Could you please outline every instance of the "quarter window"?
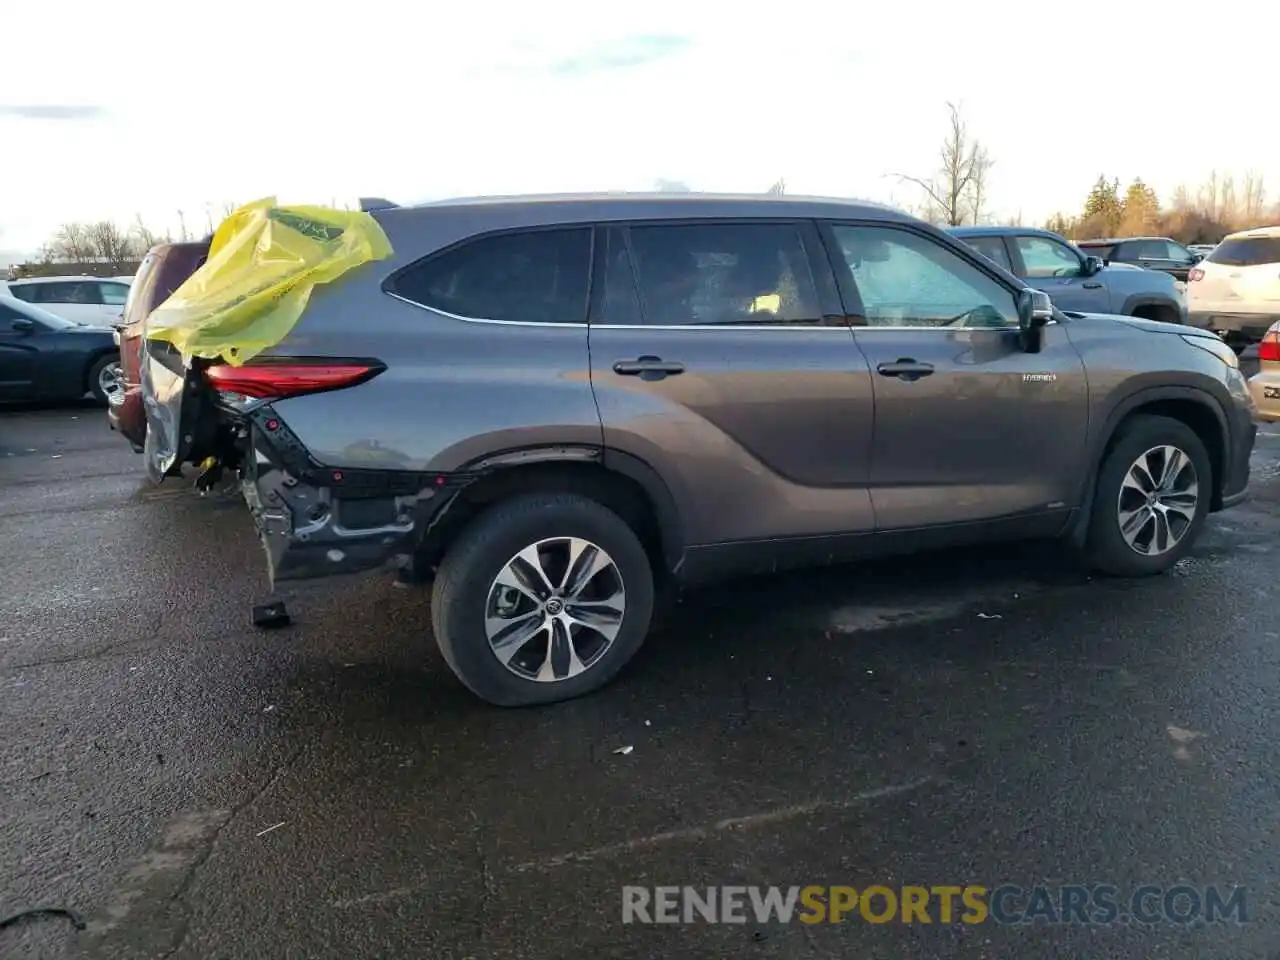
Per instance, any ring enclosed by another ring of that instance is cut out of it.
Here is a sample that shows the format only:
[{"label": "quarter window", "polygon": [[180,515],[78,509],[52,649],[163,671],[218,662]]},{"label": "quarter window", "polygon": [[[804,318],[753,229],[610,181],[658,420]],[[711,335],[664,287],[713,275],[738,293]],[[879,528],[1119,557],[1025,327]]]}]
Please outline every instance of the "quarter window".
[{"label": "quarter window", "polygon": [[121,283],[103,283],[98,284],[101,302],[106,305],[117,306],[122,306],[126,303],[130,287]]},{"label": "quarter window", "polygon": [[789,223],[710,223],[633,227],[628,231],[645,322],[668,326],[709,325],[824,325],[799,226]]},{"label": "quarter window", "polygon": [[1082,264],[1076,253],[1063,244],[1045,237],[1029,236],[1020,236],[1015,239],[1024,264],[1026,278],[1068,278],[1081,276]]},{"label": "quarter window", "polygon": [[478,238],[426,259],[400,274],[393,283],[393,292],[414,303],[466,318],[528,323],[586,323],[592,236],[591,228],[571,228],[511,233]]},{"label": "quarter window", "polygon": [[936,241],[909,231],[882,227],[833,226],[834,237],[852,275],[863,305],[868,326],[916,326],[950,328],[987,328],[1017,325],[1017,312],[1013,293],[993,278]]}]

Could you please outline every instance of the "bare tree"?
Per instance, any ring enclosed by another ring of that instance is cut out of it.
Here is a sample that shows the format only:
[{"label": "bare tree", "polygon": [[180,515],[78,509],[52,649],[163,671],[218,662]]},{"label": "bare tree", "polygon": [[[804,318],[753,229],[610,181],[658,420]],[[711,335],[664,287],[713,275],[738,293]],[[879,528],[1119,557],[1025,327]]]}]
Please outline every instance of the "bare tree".
[{"label": "bare tree", "polygon": [[1265,189],[1262,174],[1250,170],[1244,177],[1241,215],[1247,226],[1260,226],[1265,218]]},{"label": "bare tree", "polygon": [[780,178],[772,184],[766,192],[768,195],[784,195],[786,191],[785,178]]},{"label": "bare tree", "polygon": [[94,244],[89,234],[87,225],[73,222],[62,225],[41,251],[41,258],[47,262],[84,262],[92,259],[94,252]]},{"label": "bare tree", "polygon": [[994,164],[985,148],[975,142],[971,175],[968,191],[968,200],[973,224],[978,225],[981,221],[984,214],[984,208],[987,197],[987,179],[989,171]]},{"label": "bare tree", "polygon": [[[902,174],[898,175],[900,180],[913,183],[924,191],[929,205],[936,213],[936,218],[951,226],[958,226],[965,223],[973,202],[972,194],[975,175],[980,169],[983,179],[990,164],[979,141],[971,137],[960,110],[955,104],[947,102],[950,117],[948,133],[939,150],[940,167],[934,176],[928,179]],[[986,187],[984,178],[982,190],[984,196]]]},{"label": "bare tree", "polygon": [[179,228],[179,238],[180,242],[189,242],[191,238],[185,219],[184,211],[180,209],[177,212]]}]

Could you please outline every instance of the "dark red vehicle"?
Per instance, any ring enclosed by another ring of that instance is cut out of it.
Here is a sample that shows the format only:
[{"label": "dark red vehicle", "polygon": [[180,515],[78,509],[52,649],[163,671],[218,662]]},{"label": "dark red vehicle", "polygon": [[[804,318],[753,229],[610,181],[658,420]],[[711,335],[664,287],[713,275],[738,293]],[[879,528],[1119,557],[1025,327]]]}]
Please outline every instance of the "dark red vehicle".
[{"label": "dark red vehicle", "polygon": [[120,353],[124,393],[121,403],[109,407],[108,416],[111,428],[124,436],[136,452],[142,453],[147,429],[141,387],[141,348],[144,322],[153,310],[162,303],[205,262],[209,251],[211,237],[201,241],[161,244],[152,248],[143,260],[133,282],[116,335]]}]

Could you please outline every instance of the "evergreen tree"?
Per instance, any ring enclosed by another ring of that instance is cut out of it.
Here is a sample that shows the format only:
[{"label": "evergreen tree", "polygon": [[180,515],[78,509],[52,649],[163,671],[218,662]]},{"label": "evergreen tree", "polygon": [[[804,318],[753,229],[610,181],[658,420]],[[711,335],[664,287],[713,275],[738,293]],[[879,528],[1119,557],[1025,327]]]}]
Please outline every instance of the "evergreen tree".
[{"label": "evergreen tree", "polygon": [[1119,229],[1122,213],[1122,206],[1119,196],[1119,179],[1108,181],[1105,176],[1100,175],[1091,190],[1085,204],[1082,221],[1100,225],[1106,233],[1113,234]]}]

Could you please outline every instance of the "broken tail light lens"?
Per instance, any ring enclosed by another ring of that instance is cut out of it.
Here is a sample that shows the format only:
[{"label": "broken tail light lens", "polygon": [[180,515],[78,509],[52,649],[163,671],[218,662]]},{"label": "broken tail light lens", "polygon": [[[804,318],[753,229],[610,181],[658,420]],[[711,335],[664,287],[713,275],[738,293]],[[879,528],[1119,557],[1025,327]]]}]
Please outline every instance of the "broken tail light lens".
[{"label": "broken tail light lens", "polygon": [[207,381],[216,390],[252,398],[272,400],[350,387],[367,381],[386,369],[383,363],[373,360],[303,360],[274,358],[269,362],[249,363],[239,367],[223,364],[212,365],[203,372]]}]

